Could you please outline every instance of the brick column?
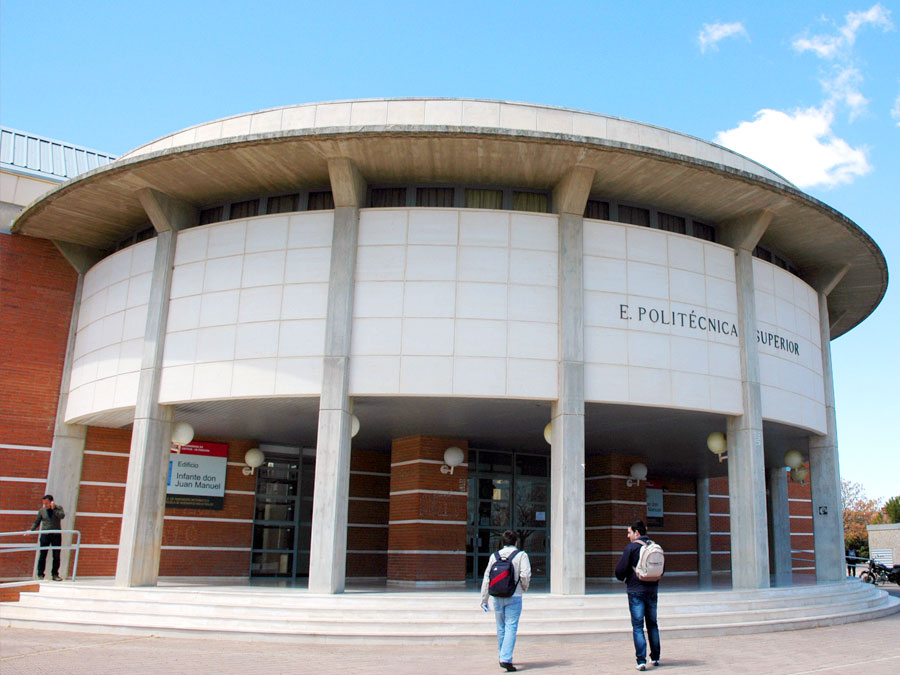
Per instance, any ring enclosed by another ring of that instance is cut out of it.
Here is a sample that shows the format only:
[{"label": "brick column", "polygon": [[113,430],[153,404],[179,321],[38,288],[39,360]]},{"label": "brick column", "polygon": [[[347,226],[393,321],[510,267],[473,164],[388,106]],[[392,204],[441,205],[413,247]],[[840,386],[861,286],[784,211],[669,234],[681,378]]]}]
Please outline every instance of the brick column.
[{"label": "brick column", "polygon": [[[388,585],[415,586],[461,586],[465,585],[467,488],[467,470],[468,444],[465,440],[417,436],[393,440],[392,444],[387,575]],[[441,473],[444,451],[451,446],[459,447],[464,453],[464,463],[454,469],[453,474]]]}]

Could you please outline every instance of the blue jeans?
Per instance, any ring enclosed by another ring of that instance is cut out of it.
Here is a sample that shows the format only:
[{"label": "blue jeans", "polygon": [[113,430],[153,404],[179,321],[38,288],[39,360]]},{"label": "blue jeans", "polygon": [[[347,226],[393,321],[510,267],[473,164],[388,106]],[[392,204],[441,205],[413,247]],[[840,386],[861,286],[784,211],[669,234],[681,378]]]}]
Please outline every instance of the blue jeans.
[{"label": "blue jeans", "polygon": [[507,598],[495,597],[493,599],[497,628],[499,659],[501,663],[511,663],[516,640],[517,628],[522,609],[522,595]]},{"label": "blue jeans", "polygon": [[660,641],[657,620],[657,591],[644,591],[642,592],[628,592],[628,596],[636,658],[638,664],[646,663],[647,657],[647,642],[644,635],[644,625],[646,621],[647,635],[650,645],[650,660],[655,661],[660,659]]}]

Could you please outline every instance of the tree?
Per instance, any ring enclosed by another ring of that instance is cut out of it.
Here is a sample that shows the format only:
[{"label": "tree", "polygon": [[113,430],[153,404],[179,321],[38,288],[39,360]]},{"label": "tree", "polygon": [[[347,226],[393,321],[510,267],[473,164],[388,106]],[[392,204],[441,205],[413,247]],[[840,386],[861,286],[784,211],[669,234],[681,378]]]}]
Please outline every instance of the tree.
[{"label": "tree", "polygon": [[889,523],[900,523],[900,496],[895,496],[885,503],[884,510]]},{"label": "tree", "polygon": [[877,499],[868,499],[862,484],[841,480],[841,495],[842,499],[845,548],[857,550],[859,555],[863,555],[862,550],[868,551],[868,535],[866,526],[873,523],[881,512],[881,501]]}]

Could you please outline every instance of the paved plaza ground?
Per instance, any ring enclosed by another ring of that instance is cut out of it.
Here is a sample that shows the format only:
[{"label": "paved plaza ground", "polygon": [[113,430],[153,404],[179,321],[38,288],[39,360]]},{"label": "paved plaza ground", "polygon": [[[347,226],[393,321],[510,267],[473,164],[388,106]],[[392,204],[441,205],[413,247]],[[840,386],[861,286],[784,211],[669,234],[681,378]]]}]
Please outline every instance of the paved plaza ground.
[{"label": "paved plaza ground", "polygon": [[[292,673],[438,674],[449,673],[505,673],[498,666],[495,647],[486,640],[449,645],[392,646],[359,644],[311,645],[223,640],[141,637],[9,628],[0,628],[0,673],[37,675],[92,674],[180,674],[231,673],[276,675]],[[900,613],[879,620],[806,630],[735,636],[695,638],[663,638],[662,672],[750,674],[858,673],[868,675],[897,675],[900,671]],[[635,672],[631,639],[615,639],[592,642],[543,642],[522,638],[516,648],[515,661],[522,672],[602,674]],[[897,587],[887,589],[894,595],[900,595]],[[522,622],[527,623],[527,600]]]}]

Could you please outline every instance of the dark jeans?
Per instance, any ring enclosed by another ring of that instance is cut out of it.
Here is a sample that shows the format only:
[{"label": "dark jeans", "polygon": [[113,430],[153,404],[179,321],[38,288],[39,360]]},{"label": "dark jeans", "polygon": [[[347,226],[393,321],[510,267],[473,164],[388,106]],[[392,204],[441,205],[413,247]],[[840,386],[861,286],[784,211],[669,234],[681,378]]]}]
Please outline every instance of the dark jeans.
[{"label": "dark jeans", "polygon": [[46,561],[48,550],[42,547],[52,546],[56,547],[52,549],[52,560],[51,573],[53,577],[58,576],[60,564],[60,548],[62,541],[61,533],[53,534],[40,534],[40,545],[42,549],[39,554],[37,569],[38,576],[44,576],[46,565]]},{"label": "dark jeans", "polygon": [[644,635],[644,625],[646,621],[647,636],[650,644],[650,660],[655,661],[660,659],[660,641],[657,620],[657,591],[644,591],[642,592],[628,592],[628,596],[636,658],[638,664],[646,663],[647,657],[647,641]]}]

